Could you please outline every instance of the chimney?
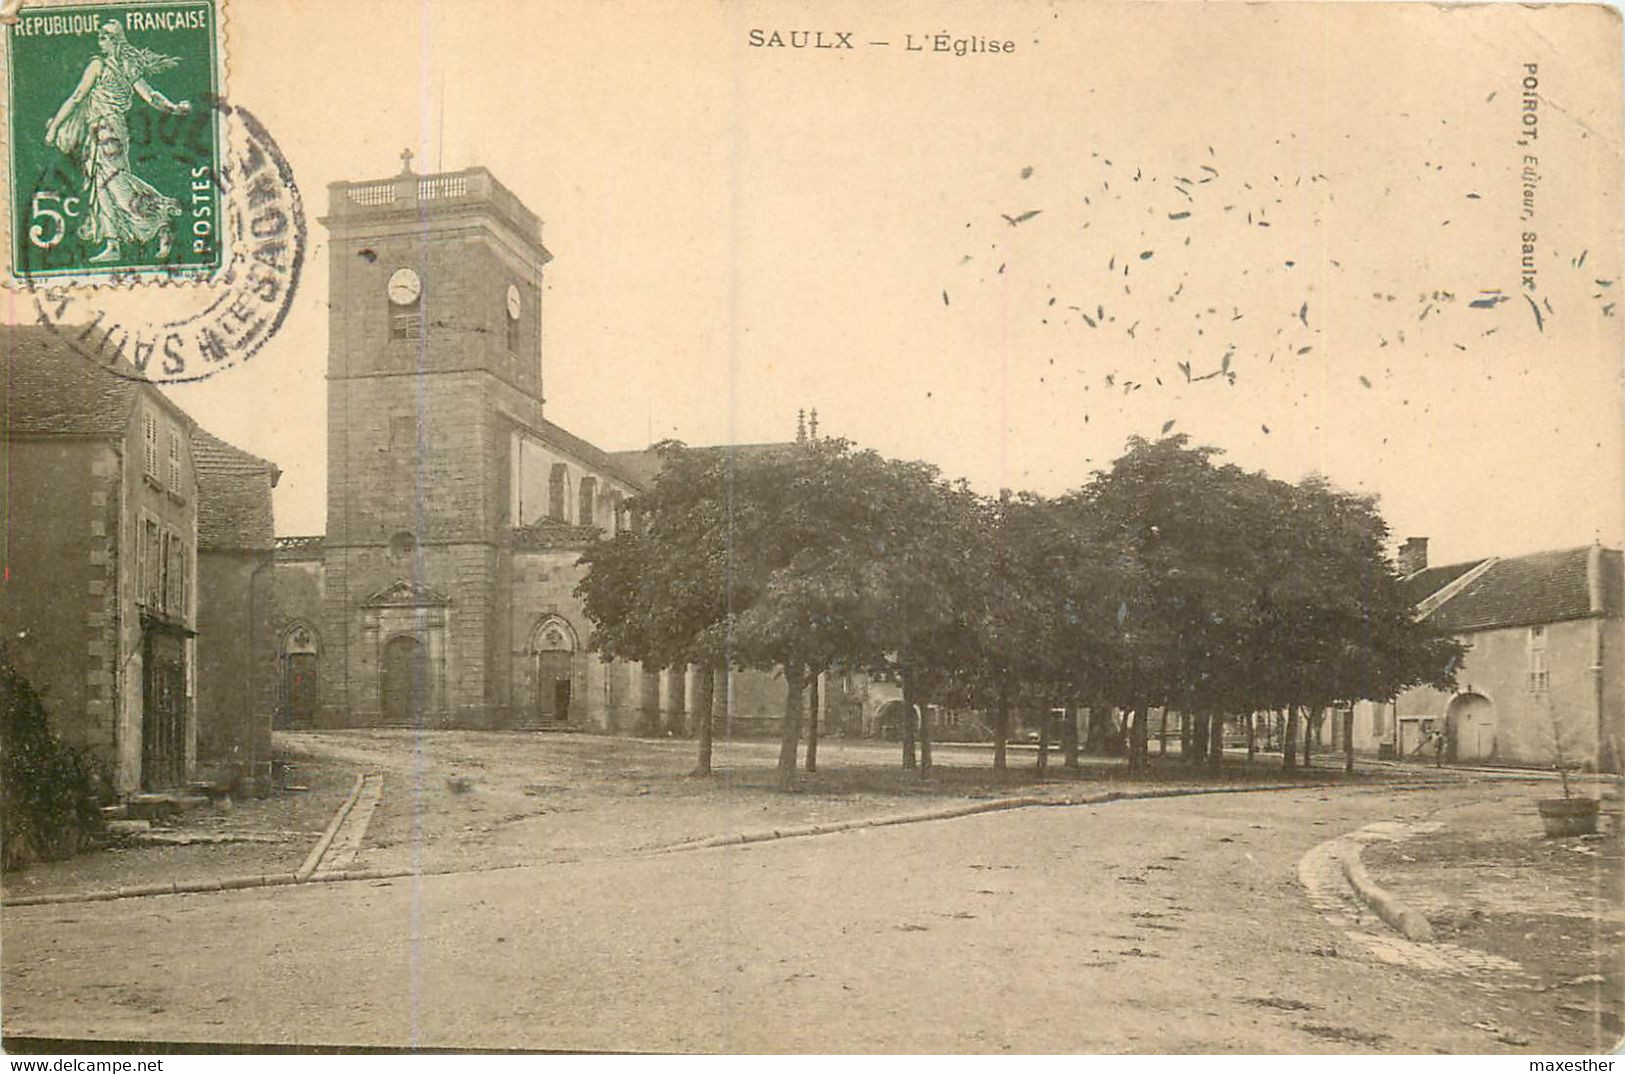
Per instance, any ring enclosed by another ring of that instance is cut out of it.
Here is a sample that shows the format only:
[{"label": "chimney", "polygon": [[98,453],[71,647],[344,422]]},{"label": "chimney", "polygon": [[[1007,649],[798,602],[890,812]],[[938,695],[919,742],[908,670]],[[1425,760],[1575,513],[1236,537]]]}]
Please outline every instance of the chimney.
[{"label": "chimney", "polygon": [[1405,540],[1398,552],[1398,569],[1401,576],[1409,576],[1427,568],[1428,564],[1428,537],[1410,537]]}]

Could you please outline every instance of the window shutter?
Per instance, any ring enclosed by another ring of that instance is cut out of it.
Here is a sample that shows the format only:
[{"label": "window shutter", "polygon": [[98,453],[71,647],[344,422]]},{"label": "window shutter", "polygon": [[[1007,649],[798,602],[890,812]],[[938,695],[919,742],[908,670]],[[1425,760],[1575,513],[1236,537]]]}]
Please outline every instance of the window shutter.
[{"label": "window shutter", "polygon": [[167,482],[170,489],[177,493],[181,491],[181,441],[182,431],[180,427],[176,425],[169,426]]},{"label": "window shutter", "polygon": [[156,478],[158,474],[158,426],[157,417],[149,408],[143,411],[143,430],[144,450],[143,457],[145,473]]}]

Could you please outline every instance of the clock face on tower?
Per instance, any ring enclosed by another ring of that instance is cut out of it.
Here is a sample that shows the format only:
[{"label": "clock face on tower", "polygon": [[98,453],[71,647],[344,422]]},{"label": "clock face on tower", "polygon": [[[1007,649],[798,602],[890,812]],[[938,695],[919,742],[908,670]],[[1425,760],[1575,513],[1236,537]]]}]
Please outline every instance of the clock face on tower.
[{"label": "clock face on tower", "polygon": [[516,285],[510,284],[507,289],[506,296],[506,310],[510,319],[518,321],[521,311],[521,298],[520,293]]},{"label": "clock face on tower", "polygon": [[419,300],[422,289],[421,279],[415,271],[409,268],[399,268],[389,277],[386,292],[390,302],[398,306],[410,306]]}]

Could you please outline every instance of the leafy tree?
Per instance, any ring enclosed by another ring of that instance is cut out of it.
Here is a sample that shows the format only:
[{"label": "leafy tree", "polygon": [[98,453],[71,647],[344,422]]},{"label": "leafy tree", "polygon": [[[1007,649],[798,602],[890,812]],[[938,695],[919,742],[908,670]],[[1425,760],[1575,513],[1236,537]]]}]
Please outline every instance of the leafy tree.
[{"label": "leafy tree", "polygon": [[1132,717],[1131,768],[1146,766],[1147,714],[1152,707],[1174,705],[1196,723],[1190,736],[1193,753],[1220,762],[1224,716],[1277,708],[1286,711],[1284,765],[1294,768],[1298,717],[1339,701],[1386,700],[1419,683],[1446,683],[1461,654],[1451,641],[1433,637],[1415,623],[1384,548],[1389,533],[1372,500],[1339,491],[1317,477],[1292,485],[1213,460],[1218,452],[1176,436],[1153,442],[1132,438],[1124,455],[1074,497],[1076,532],[1100,560],[1095,591],[1116,601],[1116,630],[1098,634],[1094,651],[1109,694]]},{"label": "leafy tree", "polygon": [[1101,651],[1104,692],[1131,717],[1130,768],[1146,767],[1150,709],[1177,705],[1185,714],[1221,712],[1242,688],[1240,654],[1234,641],[1254,583],[1247,527],[1246,474],[1234,467],[1213,465],[1214,448],[1190,448],[1183,434],[1153,442],[1133,437],[1126,452],[1076,496],[1077,509],[1100,559],[1101,587],[1115,597],[1115,627]]},{"label": "leafy tree", "polygon": [[[981,584],[992,549],[982,502],[962,483],[941,482],[935,469],[920,463],[887,461],[867,474],[869,492],[883,502],[890,523],[874,544],[863,573],[867,616],[881,660],[876,669],[895,674],[902,684],[905,713],[919,712],[919,766],[923,776],[932,768],[930,702],[955,699],[955,687],[983,650],[976,628],[976,611],[982,598]],[[905,733],[903,764],[913,764],[911,744]]]},{"label": "leafy tree", "polygon": [[[1337,702],[1386,701],[1413,686],[1426,683],[1448,688],[1462,651],[1453,641],[1434,637],[1415,620],[1393,565],[1384,554],[1389,532],[1372,499],[1337,490],[1322,478],[1313,475],[1294,486],[1278,481],[1269,482],[1267,524],[1261,527],[1258,584],[1249,641],[1251,673],[1258,683],[1253,708],[1283,710],[1283,767],[1296,769],[1299,722]],[[1351,729],[1345,716],[1345,767],[1353,768],[1347,741]],[[1310,729],[1304,724],[1303,760],[1309,764]]]},{"label": "leafy tree", "polygon": [[14,665],[0,642],[0,868],[10,871],[38,860],[59,860],[73,855],[103,833],[104,823],[99,807],[109,796],[105,775],[87,751],[66,745],[52,729],[45,701]]},{"label": "leafy tree", "polygon": [[[654,668],[699,664],[711,678],[727,663],[727,623],[738,591],[731,577],[731,482],[733,461],[726,449],[694,451],[673,440],[657,445],[663,465],[650,491],[627,503],[638,523],[632,529],[589,546],[580,562],[587,568],[575,591],[595,629],[588,646],[608,658],[633,660]],[[696,775],[711,772],[714,690],[703,682],[697,698],[699,751]]]}]

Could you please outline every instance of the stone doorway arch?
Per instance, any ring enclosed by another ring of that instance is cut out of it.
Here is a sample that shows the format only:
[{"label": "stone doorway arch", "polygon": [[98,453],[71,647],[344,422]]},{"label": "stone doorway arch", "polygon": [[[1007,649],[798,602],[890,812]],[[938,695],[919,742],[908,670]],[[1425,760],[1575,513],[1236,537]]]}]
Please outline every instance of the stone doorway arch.
[{"label": "stone doorway arch", "polygon": [[279,702],[275,715],[276,726],[280,728],[313,726],[320,704],[320,649],[319,636],[313,627],[302,621],[295,621],[284,630],[279,646]]},{"label": "stone doorway arch", "polygon": [[527,716],[532,725],[570,723],[574,711],[586,700],[575,696],[576,665],[580,646],[576,633],[567,620],[556,614],[548,614],[540,618],[532,629],[527,649],[530,667],[531,688]]},{"label": "stone doorway arch", "polygon": [[1486,696],[1476,693],[1465,693],[1453,698],[1446,712],[1448,742],[1453,746],[1453,760],[1458,763],[1488,761],[1494,756],[1496,740],[1496,722],[1494,705]]}]

